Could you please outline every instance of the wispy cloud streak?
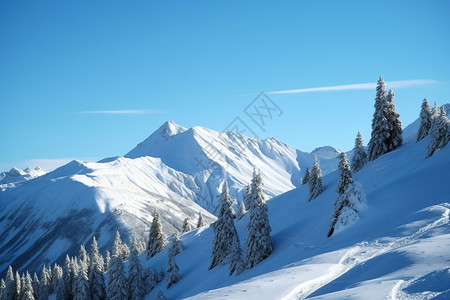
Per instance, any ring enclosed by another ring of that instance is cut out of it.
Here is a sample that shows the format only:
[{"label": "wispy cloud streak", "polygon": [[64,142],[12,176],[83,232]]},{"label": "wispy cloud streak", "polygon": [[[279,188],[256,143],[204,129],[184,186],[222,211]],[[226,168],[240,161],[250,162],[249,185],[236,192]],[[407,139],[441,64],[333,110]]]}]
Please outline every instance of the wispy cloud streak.
[{"label": "wispy cloud streak", "polygon": [[132,115],[151,114],[161,114],[166,112],[162,110],[100,110],[98,111],[89,111],[77,112],[80,114],[113,114]]},{"label": "wispy cloud streak", "polygon": [[[293,94],[297,93],[318,92],[334,91],[353,90],[361,90],[372,89],[376,88],[376,83],[360,83],[356,84],[353,84],[323,87],[308,88],[288,90],[277,91],[267,92],[267,94]],[[396,88],[413,87],[429,85],[440,83],[440,82],[435,80],[419,79],[414,80],[392,81],[386,83],[387,88]]]}]

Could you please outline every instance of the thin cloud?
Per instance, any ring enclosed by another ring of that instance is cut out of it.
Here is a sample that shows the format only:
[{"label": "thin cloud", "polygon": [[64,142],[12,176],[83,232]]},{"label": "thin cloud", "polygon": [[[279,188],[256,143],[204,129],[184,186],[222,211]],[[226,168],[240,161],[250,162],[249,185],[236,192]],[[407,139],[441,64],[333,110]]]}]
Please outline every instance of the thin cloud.
[{"label": "thin cloud", "polygon": [[[356,84],[341,85],[324,87],[309,88],[288,90],[276,91],[267,92],[267,94],[293,94],[298,93],[317,92],[332,91],[355,90],[363,90],[372,89],[376,88],[376,83],[360,83]],[[415,87],[436,84],[441,82],[435,80],[419,79],[415,80],[411,80],[395,81],[386,82],[386,86],[389,88],[394,88]]]},{"label": "thin cloud", "polygon": [[103,110],[93,111],[89,111],[77,112],[80,114],[114,114],[129,115],[133,115],[152,114],[161,114],[166,112],[167,111],[159,110],[151,110],[145,109],[143,110]]}]

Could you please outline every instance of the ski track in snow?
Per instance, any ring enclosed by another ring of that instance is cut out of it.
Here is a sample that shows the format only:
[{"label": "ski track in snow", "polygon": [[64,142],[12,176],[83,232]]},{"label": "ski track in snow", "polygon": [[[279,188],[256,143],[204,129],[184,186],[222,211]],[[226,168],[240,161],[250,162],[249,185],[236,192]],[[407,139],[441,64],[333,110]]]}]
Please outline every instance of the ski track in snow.
[{"label": "ski track in snow", "polygon": [[[325,275],[305,282],[297,286],[283,298],[283,300],[302,299],[306,298],[320,288],[338,278],[353,268],[374,258],[407,245],[411,244],[418,240],[424,234],[433,229],[449,223],[450,206],[447,202],[442,204],[433,206],[429,210],[435,210],[442,211],[442,216],[432,223],[420,228],[412,234],[407,236],[395,239],[395,241],[382,243],[378,240],[371,242],[364,241],[349,249],[347,251],[339,261],[337,265],[332,267],[329,273]],[[414,295],[410,295],[403,292],[403,288],[407,286],[410,281],[406,282],[400,279],[395,285],[391,291],[389,298],[393,300],[402,299],[431,299],[440,293],[422,293]]]}]

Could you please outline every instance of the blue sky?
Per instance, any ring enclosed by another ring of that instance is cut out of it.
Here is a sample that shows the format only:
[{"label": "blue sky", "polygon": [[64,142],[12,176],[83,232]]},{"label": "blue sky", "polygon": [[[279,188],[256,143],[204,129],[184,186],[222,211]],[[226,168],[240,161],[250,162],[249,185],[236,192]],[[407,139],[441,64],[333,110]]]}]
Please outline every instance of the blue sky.
[{"label": "blue sky", "polygon": [[0,116],[1,124],[0,170],[36,164],[39,159],[62,161],[69,158],[92,159],[125,154],[169,119],[185,127],[198,125],[221,131],[238,115],[261,137],[275,137],[301,150],[308,151],[323,145],[331,145],[344,150],[352,149],[357,130],[362,132],[366,143],[369,139],[375,89],[336,90],[268,95],[284,113],[267,121],[263,132],[243,111],[261,91],[269,92],[376,82],[380,73],[388,81],[431,80],[426,82],[414,82],[395,88],[397,109],[405,126],[418,117],[421,102],[424,97],[441,104],[450,102],[450,26],[449,1],[255,1],[112,1],[8,1],[0,0]]}]

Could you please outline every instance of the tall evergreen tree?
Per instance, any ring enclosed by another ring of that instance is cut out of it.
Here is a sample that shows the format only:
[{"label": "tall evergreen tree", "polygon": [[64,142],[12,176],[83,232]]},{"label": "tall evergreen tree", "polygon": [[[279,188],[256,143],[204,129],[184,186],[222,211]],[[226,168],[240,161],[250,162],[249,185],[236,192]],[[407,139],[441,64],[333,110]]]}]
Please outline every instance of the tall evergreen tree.
[{"label": "tall evergreen tree", "polygon": [[18,272],[19,271],[16,271],[15,278],[16,286],[15,284],[16,289],[15,294],[15,299],[20,299],[22,286],[21,282],[21,278]]},{"label": "tall evergreen tree", "polygon": [[165,237],[162,231],[162,226],[160,220],[160,216],[158,212],[155,212],[149,234],[149,238],[147,246],[147,259],[149,259],[161,251],[165,246]]},{"label": "tall evergreen tree", "polygon": [[244,202],[246,211],[248,211],[250,206],[251,189],[251,185],[249,183],[246,187],[244,197]]},{"label": "tall evergreen tree", "polygon": [[102,300],[106,299],[106,288],[104,276],[103,274],[104,270],[104,262],[102,257],[99,252],[96,240],[94,236],[91,244],[90,261],[89,282],[91,298],[94,300]]},{"label": "tall evergreen tree", "polygon": [[350,166],[345,152],[341,152],[339,156],[340,160],[338,165],[339,173],[337,190],[336,190],[339,195],[343,194],[350,184],[353,184],[353,180],[352,175],[350,170]]},{"label": "tall evergreen tree", "polygon": [[81,265],[81,262],[85,263],[89,268],[89,266],[90,260],[85,248],[84,245],[81,245],[80,247],[79,254],[78,258]]},{"label": "tall evergreen tree", "polygon": [[315,157],[315,161],[311,170],[310,176],[308,181],[309,183],[309,189],[310,193],[309,197],[308,202],[313,200],[319,196],[324,190],[322,183],[322,175],[320,167],[318,162],[317,157]]},{"label": "tall evergreen tree", "polygon": [[353,150],[353,156],[351,166],[352,171],[355,173],[359,171],[364,166],[367,161],[367,155],[364,148],[362,136],[360,132],[359,131],[355,140],[355,146]]},{"label": "tall evergreen tree", "polygon": [[185,218],[183,222],[182,228],[182,232],[185,233],[191,231],[191,227],[189,223],[189,219],[187,218]]},{"label": "tall evergreen tree", "polygon": [[169,288],[174,284],[180,281],[179,271],[179,268],[175,260],[175,256],[173,255],[172,251],[168,251],[168,260],[166,272],[166,288]]},{"label": "tall evergreen tree", "polygon": [[267,212],[268,210],[262,189],[262,180],[261,175],[254,170],[251,186],[250,209],[249,207],[250,217],[248,225],[248,235],[246,239],[246,267],[251,268],[261,262],[271,254],[272,250],[271,226],[270,226]]},{"label": "tall evergreen tree", "polygon": [[22,293],[21,300],[35,300],[33,288],[32,284],[32,280],[30,275],[27,271],[26,277],[25,275],[25,280],[24,284],[22,288]]},{"label": "tall evergreen tree", "polygon": [[3,278],[0,278],[0,299],[3,300],[4,298],[4,292],[6,288],[6,286],[5,282]]},{"label": "tall evergreen tree", "polygon": [[230,254],[229,258],[230,262],[229,271],[229,276],[230,276],[235,272],[236,276],[243,272],[245,266],[244,265],[242,250],[240,245],[240,241],[238,233],[236,232],[234,236],[233,242],[231,246]]},{"label": "tall evergreen tree", "polygon": [[74,294],[74,300],[87,300],[92,299],[91,297],[89,283],[88,271],[89,265],[88,266],[87,254],[84,258],[79,260],[79,266],[78,275],[76,281],[76,291]]},{"label": "tall evergreen tree", "polygon": [[42,269],[40,278],[39,283],[40,281],[39,296],[39,300],[47,300],[50,293],[51,277],[45,265],[44,265]]},{"label": "tall evergreen tree", "polygon": [[174,233],[169,251],[171,251],[173,256],[175,256],[179,254],[183,249],[183,244],[179,237],[178,233]]},{"label": "tall evergreen tree", "polygon": [[34,273],[33,278],[32,286],[33,286],[34,297],[35,299],[39,299],[39,294],[40,284],[39,279],[36,273]]},{"label": "tall evergreen tree", "polygon": [[218,217],[217,221],[212,224],[213,229],[214,233],[214,238],[212,248],[211,260],[209,270],[219,265],[228,263],[228,258],[230,254],[233,241],[237,232],[234,223],[231,210],[232,206],[232,200],[230,196],[227,181],[223,185],[222,192],[220,196],[220,204]]},{"label": "tall evergreen tree", "polygon": [[63,270],[63,275],[59,283],[59,285],[57,291],[57,295],[56,295],[58,300],[71,300],[72,298],[71,281],[71,262],[68,255],[66,255],[66,257],[65,262]]},{"label": "tall evergreen tree", "polygon": [[246,214],[246,210],[245,207],[244,202],[240,202],[239,207],[238,216],[238,220],[239,220]]},{"label": "tall evergreen tree", "polygon": [[391,151],[402,145],[403,141],[402,134],[402,124],[399,115],[396,111],[396,108],[393,102],[395,97],[394,91],[389,90],[386,100],[387,105],[386,106],[386,118],[388,122],[389,126],[389,134],[387,143],[388,145],[388,151]]},{"label": "tall evergreen tree", "polygon": [[128,247],[121,239],[119,231],[116,231],[116,236],[115,241],[113,247],[113,251],[112,256],[117,255],[124,260],[124,261],[128,259],[130,252],[129,248]]},{"label": "tall evergreen tree", "polygon": [[5,289],[3,295],[3,299],[6,300],[14,300],[16,296],[16,292],[17,288],[16,287],[16,283],[13,270],[11,266],[9,266],[9,267],[6,274],[5,283]]},{"label": "tall evergreen tree", "polygon": [[131,253],[129,259],[128,279],[129,289],[128,295],[130,300],[140,300],[144,299],[145,292],[143,276],[143,268],[138,258],[137,244],[134,240],[132,247]]},{"label": "tall evergreen tree", "polygon": [[110,300],[123,300],[128,298],[128,288],[127,281],[125,276],[124,265],[122,258],[118,254],[114,254],[111,259],[108,269],[108,275],[107,298]]},{"label": "tall evergreen tree", "polygon": [[389,147],[387,143],[389,136],[389,123],[386,117],[387,108],[386,89],[384,79],[380,76],[377,84],[376,91],[376,95],[375,102],[374,106],[375,110],[372,121],[372,129],[371,138],[368,145],[368,159],[371,161],[375,159],[389,151]]},{"label": "tall evergreen tree", "polygon": [[201,211],[199,211],[199,215],[197,223],[197,228],[203,227],[205,224],[206,226],[206,224],[203,218]]},{"label": "tall evergreen tree", "polygon": [[77,257],[73,257],[71,260],[71,266],[70,264],[71,270],[70,268],[71,280],[71,285],[72,295],[75,296],[77,291],[77,282],[79,274],[79,268],[80,268]]},{"label": "tall evergreen tree", "polygon": [[55,263],[52,272],[52,283],[51,281],[52,289],[52,293],[57,291],[58,286],[60,281],[62,277],[63,271],[61,267]]},{"label": "tall evergreen tree", "polygon": [[416,142],[418,142],[427,136],[429,132],[431,125],[432,119],[432,115],[430,107],[428,102],[426,98],[425,98],[422,103],[420,115],[420,119],[421,119]]},{"label": "tall evergreen tree", "polygon": [[449,125],[450,127],[449,121],[446,115],[445,107],[443,105],[441,108],[436,110],[436,114],[432,120],[432,124],[430,129],[431,135],[430,144],[428,145],[426,157],[427,158],[431,157],[437,149],[441,149],[447,145],[450,139],[449,134]]},{"label": "tall evergreen tree", "polygon": [[310,175],[311,173],[308,167],[305,172],[305,174],[301,181],[301,185],[304,185],[308,183],[309,181]]},{"label": "tall evergreen tree", "polygon": [[110,257],[110,253],[107,249],[104,262],[104,264],[105,262],[104,267],[105,272],[108,268],[110,262],[111,256]]}]

